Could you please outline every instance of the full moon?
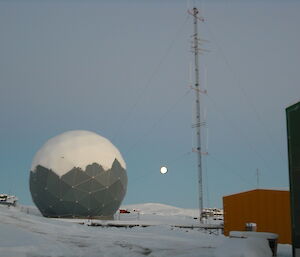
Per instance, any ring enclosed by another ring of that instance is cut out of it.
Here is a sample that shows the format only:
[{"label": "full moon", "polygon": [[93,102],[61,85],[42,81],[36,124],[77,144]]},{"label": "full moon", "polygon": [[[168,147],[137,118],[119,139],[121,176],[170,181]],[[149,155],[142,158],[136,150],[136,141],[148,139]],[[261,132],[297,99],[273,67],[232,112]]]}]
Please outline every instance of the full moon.
[{"label": "full moon", "polygon": [[160,173],[162,174],[166,174],[168,171],[168,170],[166,166],[162,166],[160,169]]}]

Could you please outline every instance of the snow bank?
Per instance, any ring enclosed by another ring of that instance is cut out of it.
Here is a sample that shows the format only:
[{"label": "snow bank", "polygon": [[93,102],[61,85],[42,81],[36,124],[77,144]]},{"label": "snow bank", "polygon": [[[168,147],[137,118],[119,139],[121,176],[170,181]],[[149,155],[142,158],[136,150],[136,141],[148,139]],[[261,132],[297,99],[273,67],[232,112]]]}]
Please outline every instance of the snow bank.
[{"label": "snow bank", "polygon": [[277,257],[292,257],[292,245],[286,244],[278,244]]},{"label": "snow bank", "polygon": [[[227,238],[222,235],[214,235],[195,229],[195,230],[175,228],[165,223],[170,216],[151,215],[154,220],[161,219],[160,225],[145,227],[124,228],[104,227],[90,227],[68,222],[64,219],[51,219],[28,214],[27,209],[24,213],[20,208],[9,208],[0,206],[0,257],[80,257],[84,256],[91,257],[97,257],[101,256],[110,257],[171,257],[270,257],[271,253],[266,240],[259,238],[244,239],[240,238]],[[292,250],[290,245],[278,245],[278,257],[292,257]],[[151,211],[151,207],[146,205],[149,211]],[[181,216],[178,221],[182,222],[183,220]],[[180,212],[184,214],[184,209]],[[151,218],[150,213],[147,217]],[[143,205],[139,206],[143,209]]]},{"label": "snow bank", "polygon": [[262,232],[246,231],[230,231],[229,236],[232,237],[244,238],[253,237],[257,238],[272,239],[278,239],[278,234],[266,232]]},{"label": "snow bank", "polygon": [[262,238],[225,238],[223,242],[216,248],[215,253],[215,257],[271,257],[272,253],[267,240]]}]

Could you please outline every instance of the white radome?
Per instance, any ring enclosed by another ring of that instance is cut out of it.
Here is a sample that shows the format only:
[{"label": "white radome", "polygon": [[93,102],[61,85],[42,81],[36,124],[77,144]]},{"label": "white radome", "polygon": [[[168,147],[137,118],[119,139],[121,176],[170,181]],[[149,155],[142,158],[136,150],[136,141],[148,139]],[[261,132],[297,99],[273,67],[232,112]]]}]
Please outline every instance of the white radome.
[{"label": "white radome", "polygon": [[126,169],[126,165],[118,149],[107,139],[93,132],[82,130],[75,130],[63,133],[50,139],[42,146],[33,159],[31,171],[35,171],[36,166],[39,165],[52,170],[58,175],[61,176],[65,174],[73,168],[78,167],[85,170],[86,166],[97,162],[100,165],[106,170],[110,169],[116,158],[123,168]]}]

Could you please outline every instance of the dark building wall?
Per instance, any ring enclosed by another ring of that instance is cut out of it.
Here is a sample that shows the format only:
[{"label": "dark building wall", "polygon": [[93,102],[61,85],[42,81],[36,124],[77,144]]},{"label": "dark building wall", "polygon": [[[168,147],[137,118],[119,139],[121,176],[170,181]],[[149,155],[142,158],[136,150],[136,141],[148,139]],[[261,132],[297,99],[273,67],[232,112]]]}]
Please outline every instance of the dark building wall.
[{"label": "dark building wall", "polygon": [[296,104],[291,106],[286,109],[287,125],[288,150],[289,164],[290,192],[291,190],[291,204],[292,224],[292,228],[293,248],[294,256],[300,256],[300,201],[300,101]]}]

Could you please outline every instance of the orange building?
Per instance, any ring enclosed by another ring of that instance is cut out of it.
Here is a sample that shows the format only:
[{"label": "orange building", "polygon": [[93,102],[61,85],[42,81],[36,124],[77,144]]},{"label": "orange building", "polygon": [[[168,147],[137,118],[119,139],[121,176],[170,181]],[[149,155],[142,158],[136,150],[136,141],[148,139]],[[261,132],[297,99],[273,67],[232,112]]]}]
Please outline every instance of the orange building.
[{"label": "orange building", "polygon": [[224,219],[224,233],[227,237],[230,231],[245,231],[245,223],[256,223],[258,232],[269,232],[279,234],[278,242],[284,244],[291,244],[291,227],[290,204],[290,192],[282,190],[275,190],[257,189],[223,197]]}]

